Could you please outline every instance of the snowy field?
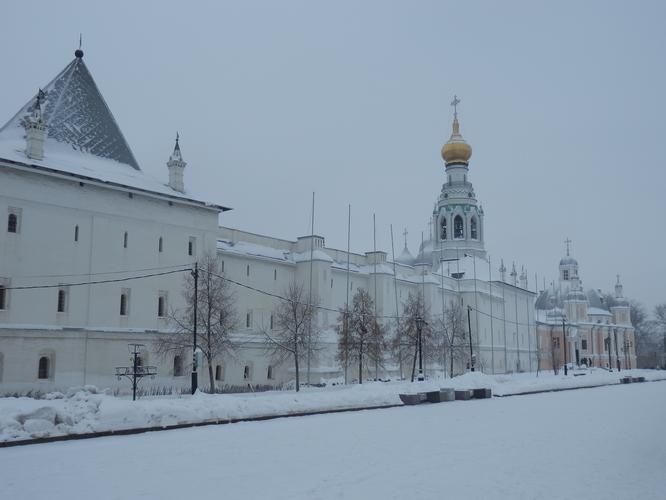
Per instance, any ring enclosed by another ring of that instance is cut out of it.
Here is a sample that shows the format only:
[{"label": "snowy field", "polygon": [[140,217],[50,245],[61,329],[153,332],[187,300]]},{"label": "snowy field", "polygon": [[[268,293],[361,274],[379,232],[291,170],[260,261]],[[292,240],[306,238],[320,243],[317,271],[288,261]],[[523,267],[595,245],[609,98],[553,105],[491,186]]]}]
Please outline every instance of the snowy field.
[{"label": "snowy field", "polygon": [[420,392],[447,387],[459,389],[480,388],[491,388],[494,395],[507,395],[525,392],[595,385],[615,384],[625,375],[644,376],[647,380],[666,379],[666,371],[638,370],[611,372],[597,369],[589,371],[583,376],[555,376],[550,372],[542,372],[538,377],[533,373],[506,375],[485,375],[479,372],[466,374],[452,379],[436,379],[418,383],[400,382],[383,383],[379,382],[358,385],[309,388],[299,393],[289,391],[220,395],[197,394],[193,396],[143,398],[135,402],[127,398],[115,397],[94,387],[71,389],[67,394],[51,393],[44,399],[16,398],[0,398],[0,441],[12,441],[43,437],[145,427],[157,427],[210,420],[223,420],[334,409],[401,404],[398,394]]},{"label": "snowy field", "polygon": [[666,382],[614,386],[507,398],[427,405],[236,424],[0,449],[0,481],[3,499],[173,499],[196,498],[251,499],[462,499],[608,499],[663,500],[666,489],[666,436],[662,430],[666,417]]}]

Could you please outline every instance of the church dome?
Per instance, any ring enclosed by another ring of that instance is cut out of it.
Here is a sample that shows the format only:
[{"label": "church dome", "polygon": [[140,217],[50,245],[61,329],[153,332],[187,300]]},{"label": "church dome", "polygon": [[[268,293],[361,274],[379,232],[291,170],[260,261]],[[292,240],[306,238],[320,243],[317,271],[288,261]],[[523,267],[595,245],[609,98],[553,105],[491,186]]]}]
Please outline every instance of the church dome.
[{"label": "church dome", "polygon": [[462,163],[467,165],[472,154],[472,149],[470,145],[466,143],[459,131],[459,123],[456,115],[453,122],[453,129],[449,141],[443,146],[441,151],[442,157],[447,165],[457,163]]},{"label": "church dome", "polygon": [[569,265],[578,265],[578,263],[576,259],[572,257],[567,255],[561,259],[559,264],[560,266]]}]

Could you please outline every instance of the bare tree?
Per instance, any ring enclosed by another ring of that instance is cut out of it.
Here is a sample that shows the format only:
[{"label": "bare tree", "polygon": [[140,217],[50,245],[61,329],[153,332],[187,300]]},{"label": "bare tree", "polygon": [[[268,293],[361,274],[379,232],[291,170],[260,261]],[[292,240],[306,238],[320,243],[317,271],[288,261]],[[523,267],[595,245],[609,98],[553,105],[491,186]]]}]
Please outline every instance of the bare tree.
[{"label": "bare tree", "polygon": [[338,350],[336,358],[343,366],[345,381],[347,384],[347,378],[350,361],[351,339],[349,324],[351,313],[351,309],[346,304],[338,309],[338,316],[335,327],[338,339]]},{"label": "bare tree", "polygon": [[215,393],[214,360],[226,353],[233,355],[238,346],[231,340],[231,334],[237,325],[236,300],[229,284],[221,275],[218,262],[214,256],[206,255],[198,265],[198,291],[195,290],[193,273],[186,276],[183,283],[183,293],[185,300],[185,307],[181,310],[171,309],[166,318],[173,330],[159,335],[156,344],[157,353],[164,358],[168,355],[187,352],[193,348],[193,333],[195,292],[197,295],[197,347],[201,349],[208,366],[210,392]]},{"label": "bare tree", "polygon": [[418,322],[419,318],[423,320],[421,328],[421,337],[423,357],[425,362],[434,361],[441,358],[440,347],[434,334],[435,327],[429,319],[429,311],[424,303],[423,296],[420,291],[415,295],[410,292],[403,306],[400,321],[400,330],[396,330],[396,334],[392,341],[392,350],[396,358],[412,359],[412,380],[414,379],[418,354]]},{"label": "bare tree", "polygon": [[300,362],[307,358],[309,351],[311,358],[318,349],[320,331],[317,324],[317,315],[318,299],[315,295],[308,304],[307,295],[304,291],[304,287],[292,281],[285,292],[285,296],[273,311],[273,329],[263,331],[269,342],[268,350],[272,358],[279,363],[290,361],[294,363],[296,383],[296,391],[300,391]]},{"label": "bare tree", "polygon": [[455,363],[462,364],[468,359],[468,343],[466,342],[467,330],[467,325],[463,311],[463,307],[459,300],[455,299],[450,301],[443,314],[435,323],[435,328],[440,338],[439,342],[444,352],[444,356],[449,362],[450,377],[454,377],[454,369]]},{"label": "bare tree", "polygon": [[359,383],[363,382],[363,367],[374,356],[378,356],[381,351],[377,343],[383,336],[383,332],[374,315],[374,303],[368,292],[360,287],[353,297],[348,317],[348,332],[344,328],[338,328],[339,344],[339,351],[338,358],[352,362],[358,362]]}]

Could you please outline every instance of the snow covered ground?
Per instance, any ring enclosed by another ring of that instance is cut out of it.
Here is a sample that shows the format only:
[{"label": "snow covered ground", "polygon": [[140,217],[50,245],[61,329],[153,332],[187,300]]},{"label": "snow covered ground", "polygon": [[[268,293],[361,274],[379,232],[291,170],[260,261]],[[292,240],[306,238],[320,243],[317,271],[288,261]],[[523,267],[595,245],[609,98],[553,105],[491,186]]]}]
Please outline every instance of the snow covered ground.
[{"label": "snow covered ground", "polygon": [[14,398],[0,398],[0,441],[22,440],[31,438],[145,427],[161,426],[218,419],[222,420],[331,409],[400,404],[399,393],[412,393],[448,387],[460,389],[490,387],[495,395],[506,395],[532,391],[615,383],[628,374],[645,376],[649,380],[666,379],[666,371],[636,370],[609,373],[603,370],[593,370],[584,376],[555,376],[550,372],[543,372],[537,377],[532,373],[490,376],[477,372],[450,379],[436,379],[414,384],[408,382],[366,383],[362,385],[310,388],[298,393],[291,391],[281,391],[246,394],[212,395],[198,393],[194,396],[145,398],[134,402],[129,399],[116,397],[92,387],[73,389],[66,394],[52,393],[46,399]]},{"label": "snow covered ground", "polygon": [[34,498],[65,499],[162,499],[205,498],[298,500],[327,499],[512,499],[622,499],[655,500],[664,498],[666,453],[666,435],[662,432],[666,416],[666,383],[645,383],[487,400],[458,402],[217,426],[0,449],[0,480],[3,498],[22,499]]}]

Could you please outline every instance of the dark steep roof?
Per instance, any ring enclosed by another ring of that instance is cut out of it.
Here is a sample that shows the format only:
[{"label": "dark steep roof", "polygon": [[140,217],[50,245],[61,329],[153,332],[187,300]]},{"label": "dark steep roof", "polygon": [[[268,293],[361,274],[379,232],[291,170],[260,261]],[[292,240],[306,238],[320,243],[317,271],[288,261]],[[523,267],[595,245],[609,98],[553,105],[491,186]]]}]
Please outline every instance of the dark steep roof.
[{"label": "dark steep roof", "polygon": [[[68,144],[74,149],[100,157],[114,160],[129,165],[139,171],[139,166],[120,129],[85,64],[82,57],[75,57],[43,90],[41,101],[42,116],[47,126],[47,136],[61,143]],[[37,103],[36,96],[22,107],[19,112],[0,129],[0,135],[12,128],[23,128],[24,121],[33,111]]]}]

